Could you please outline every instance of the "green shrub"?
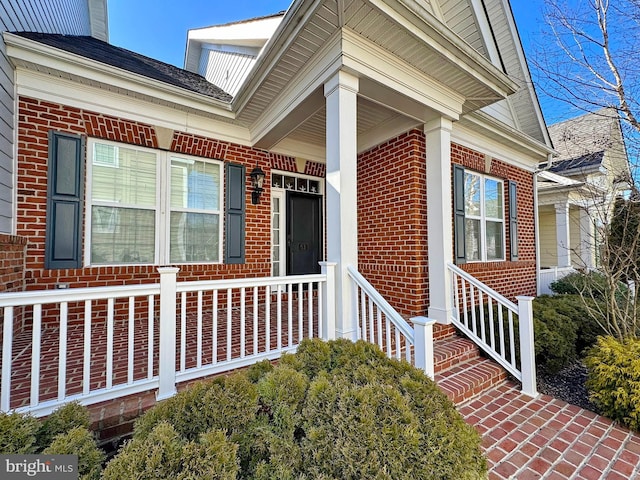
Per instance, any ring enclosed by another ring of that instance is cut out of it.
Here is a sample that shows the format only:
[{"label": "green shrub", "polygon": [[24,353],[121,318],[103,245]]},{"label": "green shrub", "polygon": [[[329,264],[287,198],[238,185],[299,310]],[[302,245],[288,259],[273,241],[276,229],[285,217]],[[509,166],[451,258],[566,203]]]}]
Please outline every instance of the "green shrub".
[{"label": "green shrub", "polygon": [[59,408],[42,421],[30,416],[17,413],[0,413],[0,454],[37,454],[41,453],[56,454],[78,455],[78,465],[81,480],[97,480],[100,476],[104,455],[102,451],[98,449],[93,433],[89,430],[89,414],[86,408],[77,403],[69,403]]},{"label": "green shrub", "polygon": [[30,416],[14,413],[0,413],[0,454],[34,454],[38,449],[36,438],[40,425],[40,421]]},{"label": "green shrub", "polygon": [[124,445],[119,452],[108,464],[104,471],[102,478],[106,480],[136,479],[141,480],[194,480],[198,479],[229,480],[237,478],[238,466],[236,462],[236,446],[227,440],[224,431],[214,430],[201,434],[196,441],[186,441],[169,422],[160,421],[144,436],[138,435]]},{"label": "green shrub", "polygon": [[534,299],[533,304],[535,350],[537,366],[543,371],[550,373],[555,373],[559,371],[577,357],[576,347],[577,339],[577,326],[573,319],[557,308],[565,300],[560,297],[551,297],[543,296]]},{"label": "green shrub", "polygon": [[104,453],[97,447],[94,436],[87,428],[81,426],[77,426],[66,432],[58,434],[50,445],[44,449],[43,453],[57,455],[78,455],[78,470],[81,480],[99,480],[102,469],[102,464],[104,460]]},{"label": "green shrub", "polygon": [[387,359],[376,346],[364,342],[304,340],[295,355],[284,355],[276,367],[267,364],[211,382],[198,384],[151,409],[136,424],[133,438],[108,465],[104,474],[105,480],[120,478],[235,478],[256,480],[279,479],[376,479],[485,478],[487,466],[480,448],[480,437],[472,427],[466,424],[445,395],[420,371],[403,362]]},{"label": "green shrub", "polygon": [[602,414],[627,426],[633,430],[640,431],[640,340],[636,339],[618,340],[610,336],[598,338],[596,345],[590,350],[585,360],[588,371],[587,387],[590,393],[590,398]]},{"label": "green shrub", "polygon": [[87,408],[76,402],[70,402],[57,409],[42,422],[37,435],[37,442],[40,447],[43,448],[49,445],[57,435],[68,432],[77,427],[88,429],[90,424],[90,418]]},{"label": "green shrub", "polygon": [[600,273],[594,271],[588,273],[574,272],[556,281],[551,283],[550,288],[555,294],[561,294],[580,295],[598,300],[605,300],[607,297],[608,286],[607,285],[606,277]]}]

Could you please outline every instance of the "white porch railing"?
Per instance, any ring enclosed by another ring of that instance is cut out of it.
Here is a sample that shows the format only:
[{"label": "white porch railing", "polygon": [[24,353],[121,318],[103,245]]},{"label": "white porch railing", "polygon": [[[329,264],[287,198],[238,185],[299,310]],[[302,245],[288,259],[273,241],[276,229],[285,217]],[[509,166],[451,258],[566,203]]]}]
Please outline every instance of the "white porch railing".
[{"label": "white porch railing", "polygon": [[352,310],[357,326],[357,337],[378,345],[388,357],[400,359],[404,357],[408,362],[423,370],[430,378],[434,379],[433,332],[433,325],[436,320],[430,320],[424,317],[415,317],[411,319],[413,326],[408,323],[375,289],[353,266],[348,266],[347,271],[352,281],[353,295],[353,303]]},{"label": "white porch railing", "polygon": [[550,287],[552,283],[576,271],[572,266],[566,267],[558,267],[556,266],[548,268],[540,269],[538,273],[538,291],[540,295],[552,295],[553,293]]},{"label": "white porch railing", "polygon": [[242,367],[263,359],[276,359],[284,352],[295,350],[302,339],[314,337],[335,338],[335,319],[325,303],[334,288],[334,265],[323,264],[323,273],[314,275],[177,283],[177,268],[160,268],[161,280],[159,284],[4,293],[0,295],[0,310],[3,314],[0,392],[0,411],[28,412],[36,416],[46,416],[63,403],[75,400],[87,405],[157,389],[157,399],[169,397],[176,392],[176,384]]},{"label": "white porch railing", "polygon": [[533,297],[519,296],[517,305],[473,277],[453,264],[448,264],[452,280],[453,309],[452,318],[453,324],[472,340],[484,351],[522,383],[522,392],[533,397],[537,396],[532,302]]}]

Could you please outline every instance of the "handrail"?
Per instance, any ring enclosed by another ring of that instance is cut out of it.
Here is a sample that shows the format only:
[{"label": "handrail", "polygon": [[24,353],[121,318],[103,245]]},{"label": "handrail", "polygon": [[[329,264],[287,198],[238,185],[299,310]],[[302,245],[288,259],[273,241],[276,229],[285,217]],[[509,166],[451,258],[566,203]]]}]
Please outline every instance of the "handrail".
[{"label": "handrail", "polygon": [[463,278],[477,288],[481,290],[486,294],[512,311],[517,314],[518,312],[518,306],[514,303],[490,287],[478,280],[467,272],[463,270],[451,263],[449,263],[448,268],[459,276]]},{"label": "handrail", "polygon": [[[455,326],[516,378],[521,381],[523,393],[533,397],[537,396],[532,301],[534,297],[519,296],[517,305],[455,265],[448,263],[448,269],[451,273],[452,291],[452,305],[451,320]],[[514,314],[518,317],[518,330],[516,338]],[[497,315],[494,316],[492,301],[498,306]],[[516,354],[516,340],[519,340],[519,360]],[[488,299],[488,304],[484,303],[483,295]],[[503,308],[506,310],[507,315],[504,319]],[[497,320],[497,333],[494,325]]]},{"label": "handrail", "polygon": [[413,345],[414,341],[414,330],[409,324],[380,294],[353,266],[349,265],[347,269],[349,275],[356,283],[378,307],[394,324],[400,331]]}]

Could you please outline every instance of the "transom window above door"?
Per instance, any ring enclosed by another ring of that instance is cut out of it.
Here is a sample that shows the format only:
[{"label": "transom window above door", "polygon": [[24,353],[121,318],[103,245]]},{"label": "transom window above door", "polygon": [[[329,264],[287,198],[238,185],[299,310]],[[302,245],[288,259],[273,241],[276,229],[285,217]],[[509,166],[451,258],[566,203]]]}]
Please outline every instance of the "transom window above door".
[{"label": "transom window above door", "polygon": [[271,186],[275,188],[279,188],[317,194],[321,194],[320,186],[320,182],[317,180],[277,173],[272,173],[271,178]]}]

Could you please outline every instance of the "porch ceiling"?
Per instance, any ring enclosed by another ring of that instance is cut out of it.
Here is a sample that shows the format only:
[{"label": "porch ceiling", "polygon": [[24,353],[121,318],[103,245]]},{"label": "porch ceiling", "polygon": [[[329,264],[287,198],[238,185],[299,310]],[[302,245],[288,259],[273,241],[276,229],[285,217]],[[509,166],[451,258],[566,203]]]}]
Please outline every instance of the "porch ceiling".
[{"label": "porch ceiling", "polygon": [[237,120],[251,130],[255,145],[260,148],[276,150],[286,144],[306,144],[323,150],[325,141],[325,114],[322,84],[338,69],[345,69],[359,77],[358,128],[359,150],[374,145],[414,126],[418,126],[440,115],[456,120],[462,115],[495,102],[514,92],[517,87],[506,75],[491,64],[485,57],[448,29],[435,15],[430,3],[410,0],[385,1],[375,0],[319,0],[308,2],[298,0],[290,7],[279,29],[269,43],[250,80],[234,100],[233,109],[238,112]]}]

